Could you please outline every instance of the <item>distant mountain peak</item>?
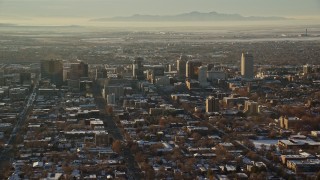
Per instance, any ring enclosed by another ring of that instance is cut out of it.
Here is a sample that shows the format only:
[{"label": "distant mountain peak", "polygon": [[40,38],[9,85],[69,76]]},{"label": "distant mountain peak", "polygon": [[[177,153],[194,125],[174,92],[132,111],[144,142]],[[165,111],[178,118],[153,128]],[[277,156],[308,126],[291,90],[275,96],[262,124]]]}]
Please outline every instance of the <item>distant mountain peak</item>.
[{"label": "distant mountain peak", "polygon": [[192,11],[188,14],[202,14],[200,12],[196,11]]},{"label": "distant mountain peak", "polygon": [[93,19],[89,21],[101,21],[99,22],[108,21],[161,21],[245,21],[264,20],[284,20],[289,18],[271,16],[273,17],[264,17],[250,16],[246,17],[239,14],[228,14],[220,13],[213,11],[207,13],[205,12],[191,11],[191,12],[174,15],[147,15],[135,14],[131,16],[121,16],[109,18],[103,18]]},{"label": "distant mountain peak", "polygon": [[209,12],[209,14],[218,14],[218,13],[214,11],[210,11],[212,12]]}]

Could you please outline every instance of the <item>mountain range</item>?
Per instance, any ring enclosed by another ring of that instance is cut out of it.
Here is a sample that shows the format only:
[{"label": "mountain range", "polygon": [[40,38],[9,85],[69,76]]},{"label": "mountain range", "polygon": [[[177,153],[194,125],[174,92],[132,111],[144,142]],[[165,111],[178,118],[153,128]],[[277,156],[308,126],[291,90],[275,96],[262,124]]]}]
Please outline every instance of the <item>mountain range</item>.
[{"label": "mountain range", "polygon": [[213,12],[204,13],[202,12],[193,11],[193,12],[186,13],[174,15],[145,15],[137,14],[130,16],[120,16],[108,18],[102,18],[92,19],[89,21],[97,21],[101,22],[108,21],[139,21],[143,22],[154,21],[258,21],[265,20],[263,21],[272,20],[288,20],[289,18],[273,16],[268,17],[256,16],[243,16],[239,14],[228,14]]}]

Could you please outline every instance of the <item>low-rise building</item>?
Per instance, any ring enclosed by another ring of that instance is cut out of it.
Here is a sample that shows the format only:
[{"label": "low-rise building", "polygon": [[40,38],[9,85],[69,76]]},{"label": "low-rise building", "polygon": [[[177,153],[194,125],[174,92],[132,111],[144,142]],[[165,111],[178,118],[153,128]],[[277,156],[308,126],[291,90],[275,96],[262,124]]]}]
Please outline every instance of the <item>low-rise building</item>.
[{"label": "low-rise building", "polygon": [[284,129],[291,129],[298,125],[302,122],[300,118],[296,117],[292,117],[282,116],[280,118],[280,127]]},{"label": "low-rise building", "polygon": [[306,139],[308,140],[301,140],[292,139],[288,140],[280,140],[278,141],[278,145],[280,148],[289,149],[297,148],[302,149],[316,149],[320,147],[320,142],[316,142],[312,140]]},{"label": "low-rise building", "polygon": [[297,174],[304,173],[315,173],[319,171],[320,167],[320,160],[318,159],[308,159],[306,160],[291,160],[287,161],[287,168],[291,169],[292,170]]}]

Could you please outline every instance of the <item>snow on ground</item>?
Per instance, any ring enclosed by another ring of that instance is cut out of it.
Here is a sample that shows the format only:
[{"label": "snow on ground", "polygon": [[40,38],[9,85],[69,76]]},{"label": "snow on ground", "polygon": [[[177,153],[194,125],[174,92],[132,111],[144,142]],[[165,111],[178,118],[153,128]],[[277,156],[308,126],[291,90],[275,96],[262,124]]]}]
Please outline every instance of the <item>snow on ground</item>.
[{"label": "snow on ground", "polygon": [[256,149],[260,149],[262,144],[264,144],[268,150],[271,144],[272,145],[277,145],[278,141],[279,140],[251,140],[254,144]]}]

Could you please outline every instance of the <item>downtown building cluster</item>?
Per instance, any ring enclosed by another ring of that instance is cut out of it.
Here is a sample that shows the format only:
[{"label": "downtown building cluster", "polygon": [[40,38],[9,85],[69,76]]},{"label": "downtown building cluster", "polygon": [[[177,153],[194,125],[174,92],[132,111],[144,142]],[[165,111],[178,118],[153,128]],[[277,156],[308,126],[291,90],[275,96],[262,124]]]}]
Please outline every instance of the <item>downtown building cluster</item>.
[{"label": "downtown building cluster", "polygon": [[[182,55],[168,64],[150,63],[148,59],[139,57],[132,60],[132,64],[89,64],[79,61],[65,61],[57,60],[41,61],[38,65],[21,72],[8,65],[2,67],[3,72],[0,77],[3,83],[0,88],[1,108],[0,136],[3,142],[2,153],[9,154],[16,151],[9,162],[12,167],[11,178],[57,179],[61,178],[92,179],[159,179],[163,178],[180,179],[257,179],[262,178],[275,179],[299,177],[304,178],[315,178],[320,168],[319,151],[320,146],[319,137],[319,67],[315,65],[273,67],[269,65],[255,65],[254,56],[249,53],[243,53],[236,67],[212,63],[206,64],[190,55]],[[19,109],[15,109],[19,103]]]}]

